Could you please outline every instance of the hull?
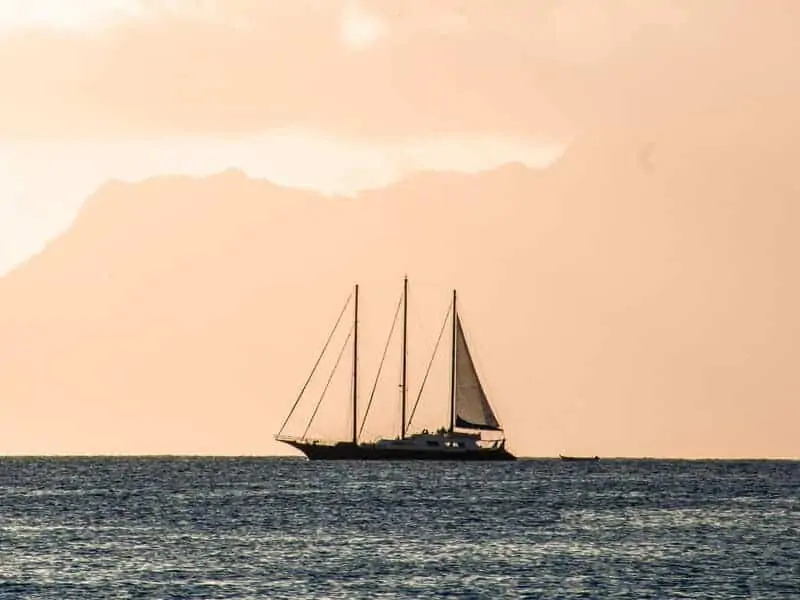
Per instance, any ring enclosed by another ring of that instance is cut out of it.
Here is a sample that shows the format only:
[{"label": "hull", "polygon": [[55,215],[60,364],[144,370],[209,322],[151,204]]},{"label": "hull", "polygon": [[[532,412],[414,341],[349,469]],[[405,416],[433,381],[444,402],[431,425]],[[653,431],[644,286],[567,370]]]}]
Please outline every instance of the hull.
[{"label": "hull", "polygon": [[599,461],[599,456],[589,457],[579,457],[567,456],[559,455],[559,458],[564,461],[569,461],[590,462]]},{"label": "hull", "polygon": [[312,442],[290,440],[284,440],[284,442],[301,451],[309,460],[379,460],[383,461],[396,460],[404,461],[417,460],[455,461],[463,462],[472,461],[513,461],[517,458],[503,447],[495,448],[458,449],[444,448],[395,448],[379,447],[373,444],[354,444],[350,442],[341,442],[334,444],[316,444]]}]

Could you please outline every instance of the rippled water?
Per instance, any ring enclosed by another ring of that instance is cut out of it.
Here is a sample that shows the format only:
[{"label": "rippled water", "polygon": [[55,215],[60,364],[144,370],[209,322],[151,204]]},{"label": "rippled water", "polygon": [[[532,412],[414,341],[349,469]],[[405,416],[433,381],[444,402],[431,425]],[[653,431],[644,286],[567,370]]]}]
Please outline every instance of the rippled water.
[{"label": "rippled water", "polygon": [[99,598],[636,598],[788,598],[800,599],[800,462],[607,461],[595,464],[532,460],[509,464],[329,463],[287,459],[188,459],[166,458],[51,459],[0,459],[0,598],[84,599]]}]

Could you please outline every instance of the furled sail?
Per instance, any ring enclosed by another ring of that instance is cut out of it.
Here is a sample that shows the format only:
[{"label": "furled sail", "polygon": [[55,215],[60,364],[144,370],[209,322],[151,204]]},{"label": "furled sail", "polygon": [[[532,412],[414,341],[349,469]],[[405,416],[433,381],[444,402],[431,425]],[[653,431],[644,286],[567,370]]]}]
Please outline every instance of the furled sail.
[{"label": "furled sail", "polygon": [[463,331],[460,319],[456,314],[456,338],[455,351],[456,355],[455,392],[455,426],[460,428],[490,430],[501,430],[501,427],[488,401],[475,368]]}]

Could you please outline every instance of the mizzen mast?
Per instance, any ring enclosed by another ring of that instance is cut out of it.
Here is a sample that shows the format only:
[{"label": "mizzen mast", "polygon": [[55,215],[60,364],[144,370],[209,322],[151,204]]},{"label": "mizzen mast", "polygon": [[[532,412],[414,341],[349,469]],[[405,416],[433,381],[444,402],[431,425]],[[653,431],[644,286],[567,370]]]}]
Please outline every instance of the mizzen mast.
[{"label": "mizzen mast", "polygon": [[353,358],[352,381],[352,416],[353,420],[352,429],[352,443],[357,445],[358,441],[358,349],[358,315],[359,297],[358,295],[359,287],[356,283],[354,290],[354,313],[353,336]]},{"label": "mizzen mast", "polygon": [[407,320],[408,312],[407,308],[408,296],[408,279],[406,275],[404,278],[403,297],[403,322],[402,345],[402,363],[401,386],[401,427],[400,438],[403,439],[406,437],[406,416],[407,394]]},{"label": "mizzen mast", "polygon": [[454,288],[452,299],[452,340],[451,363],[450,401],[450,417],[449,432],[453,433],[455,426],[456,383],[457,335],[457,323],[458,321],[456,303],[456,291]]}]

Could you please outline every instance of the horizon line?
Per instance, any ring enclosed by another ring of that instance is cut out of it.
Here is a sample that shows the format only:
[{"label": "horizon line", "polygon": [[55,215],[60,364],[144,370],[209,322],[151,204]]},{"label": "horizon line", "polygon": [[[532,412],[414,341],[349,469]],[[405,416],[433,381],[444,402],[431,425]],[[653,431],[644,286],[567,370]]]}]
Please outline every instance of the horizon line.
[{"label": "horizon line", "polygon": [[[383,464],[397,462],[392,460],[373,460],[311,461],[302,455],[288,454],[215,454],[191,453],[105,453],[101,454],[85,453],[65,453],[63,454],[0,454],[0,461],[10,459],[126,459],[294,459],[306,462],[346,462],[379,463]],[[794,457],[737,457],[733,456],[729,457],[700,456],[696,457],[664,456],[598,456],[600,461],[673,461],[696,462],[706,461],[729,462],[746,462],[765,461],[800,462],[800,456]],[[559,455],[552,456],[518,456],[517,460],[537,461],[561,461]],[[449,461],[429,461],[433,462],[451,462]]]}]

